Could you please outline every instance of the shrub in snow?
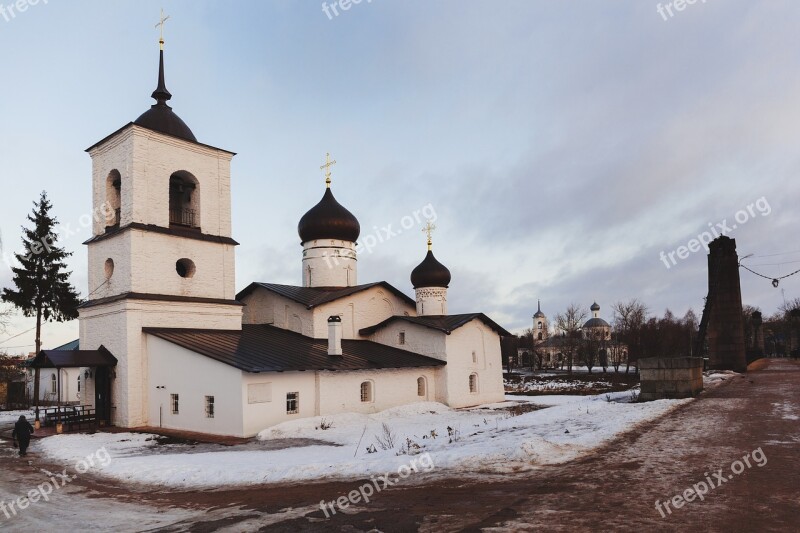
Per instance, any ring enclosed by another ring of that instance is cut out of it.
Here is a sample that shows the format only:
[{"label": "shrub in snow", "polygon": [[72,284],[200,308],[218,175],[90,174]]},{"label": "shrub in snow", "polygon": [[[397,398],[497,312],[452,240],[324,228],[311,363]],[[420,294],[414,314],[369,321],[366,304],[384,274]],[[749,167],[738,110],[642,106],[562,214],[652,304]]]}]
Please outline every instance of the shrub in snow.
[{"label": "shrub in snow", "polygon": [[382,425],[382,435],[376,435],[375,438],[377,442],[379,447],[383,450],[389,450],[395,447],[396,436],[389,426],[384,422]]}]

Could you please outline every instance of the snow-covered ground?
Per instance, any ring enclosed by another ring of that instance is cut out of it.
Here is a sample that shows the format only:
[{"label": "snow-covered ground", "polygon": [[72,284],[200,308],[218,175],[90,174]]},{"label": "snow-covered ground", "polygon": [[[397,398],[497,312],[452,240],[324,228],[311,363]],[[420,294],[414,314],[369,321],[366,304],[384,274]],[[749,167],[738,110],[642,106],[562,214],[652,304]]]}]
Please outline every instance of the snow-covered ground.
[{"label": "snow-covered ground", "polygon": [[594,391],[614,388],[613,384],[609,382],[600,380],[596,381],[584,381],[564,379],[555,379],[546,381],[532,380],[524,380],[516,383],[505,380],[504,384],[506,392],[545,392],[566,391],[571,392]]},{"label": "snow-covered ground", "polygon": [[[43,439],[36,444],[37,450],[66,465],[72,465],[103,448],[110,454],[111,460],[94,466],[90,472],[126,481],[173,487],[214,487],[236,485],[362,478],[396,471],[413,460],[412,454],[430,453],[435,474],[462,475],[500,474],[518,472],[544,465],[566,462],[589,452],[640,423],[660,416],[687,400],[666,400],[644,403],[628,403],[632,394],[628,391],[591,396],[567,396],[507,397],[508,402],[466,410],[454,410],[437,403],[419,403],[391,409],[371,415],[348,413],[287,422],[262,431],[257,438],[264,447],[289,439],[311,439],[327,443],[281,449],[259,449],[251,445],[191,453],[186,445],[160,446],[152,435],[99,433],[92,435],[60,435]],[[514,416],[507,407],[527,404],[550,407]],[[394,442],[386,443],[384,423]]]},{"label": "snow-covered ground", "polygon": [[717,387],[732,379],[739,377],[742,377],[742,374],[728,370],[722,371],[717,370],[713,371],[708,371],[704,372],[703,380],[704,382],[704,389],[712,389]]},{"label": "snow-covered ground", "polygon": [[34,418],[34,414],[33,410],[16,410],[14,411],[0,411],[0,425],[11,424],[15,423],[21,415],[25,415],[29,422],[33,423]]}]

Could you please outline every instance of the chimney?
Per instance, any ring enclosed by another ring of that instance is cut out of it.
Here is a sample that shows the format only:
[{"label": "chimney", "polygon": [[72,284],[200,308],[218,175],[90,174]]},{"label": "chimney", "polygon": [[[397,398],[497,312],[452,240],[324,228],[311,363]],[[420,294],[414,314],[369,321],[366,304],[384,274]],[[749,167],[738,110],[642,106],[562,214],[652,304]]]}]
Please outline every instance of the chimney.
[{"label": "chimney", "polygon": [[341,317],[336,315],[328,317],[328,355],[333,356],[342,356],[342,326]]}]

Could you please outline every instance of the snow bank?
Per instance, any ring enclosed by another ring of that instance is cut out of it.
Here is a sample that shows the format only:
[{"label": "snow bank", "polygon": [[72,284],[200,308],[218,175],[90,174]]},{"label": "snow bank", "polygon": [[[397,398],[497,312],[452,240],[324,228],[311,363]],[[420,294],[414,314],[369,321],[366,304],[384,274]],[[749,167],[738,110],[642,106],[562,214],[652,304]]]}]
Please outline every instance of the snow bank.
[{"label": "snow bank", "polygon": [[437,474],[456,475],[514,473],[542,465],[562,463],[586,454],[640,423],[660,416],[687,400],[665,400],[643,403],[628,403],[630,392],[592,396],[508,397],[512,403],[532,403],[551,407],[514,416],[500,404],[465,410],[455,410],[441,404],[429,402],[404,406],[369,415],[349,413],[295,420],[266,429],[258,435],[258,443],[289,438],[313,439],[324,444],[273,450],[259,449],[257,444],[214,451],[187,453],[187,446],[162,446],[157,452],[152,448],[157,444],[152,436],[136,434],[63,435],[42,439],[38,450],[65,464],[71,464],[103,447],[113,458],[107,466],[97,468],[95,472],[124,481],[174,487],[208,487],[363,478],[395,471],[412,460],[406,453],[430,453]]}]

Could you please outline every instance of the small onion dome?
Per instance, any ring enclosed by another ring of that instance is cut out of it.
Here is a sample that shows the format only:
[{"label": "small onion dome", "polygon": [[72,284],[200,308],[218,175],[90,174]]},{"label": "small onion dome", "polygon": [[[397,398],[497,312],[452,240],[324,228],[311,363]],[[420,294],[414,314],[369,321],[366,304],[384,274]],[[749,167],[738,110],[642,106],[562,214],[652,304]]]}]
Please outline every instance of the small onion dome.
[{"label": "small onion dome", "polygon": [[541,311],[540,302],[538,302],[537,307],[537,312],[535,313],[533,317],[536,318],[545,318],[545,314]]},{"label": "small onion dome", "polygon": [[447,288],[451,279],[451,274],[448,268],[439,262],[434,256],[432,251],[428,250],[427,254],[424,260],[412,271],[410,279],[414,288],[435,287]]},{"label": "small onion dome", "polygon": [[602,327],[605,328],[610,326],[606,321],[601,318],[591,318],[584,324],[583,328],[589,329],[590,328],[598,328]]},{"label": "small onion dome", "polygon": [[160,54],[158,86],[151,96],[158,102],[135,120],[134,124],[156,131],[194,142],[197,142],[196,138],[184,121],[173,112],[171,107],[165,103],[173,97],[167,89],[165,85],[164,74],[164,53],[161,49]]},{"label": "small onion dome", "polygon": [[590,306],[591,311],[598,311],[600,310],[600,306],[595,302],[596,303],[593,303],[591,307]]},{"label": "small onion dome", "polygon": [[302,243],[319,239],[333,239],[351,242],[356,242],[360,234],[360,225],[356,217],[344,207],[336,201],[330,188],[327,188],[320,202],[303,215],[298,225],[298,232]]}]

